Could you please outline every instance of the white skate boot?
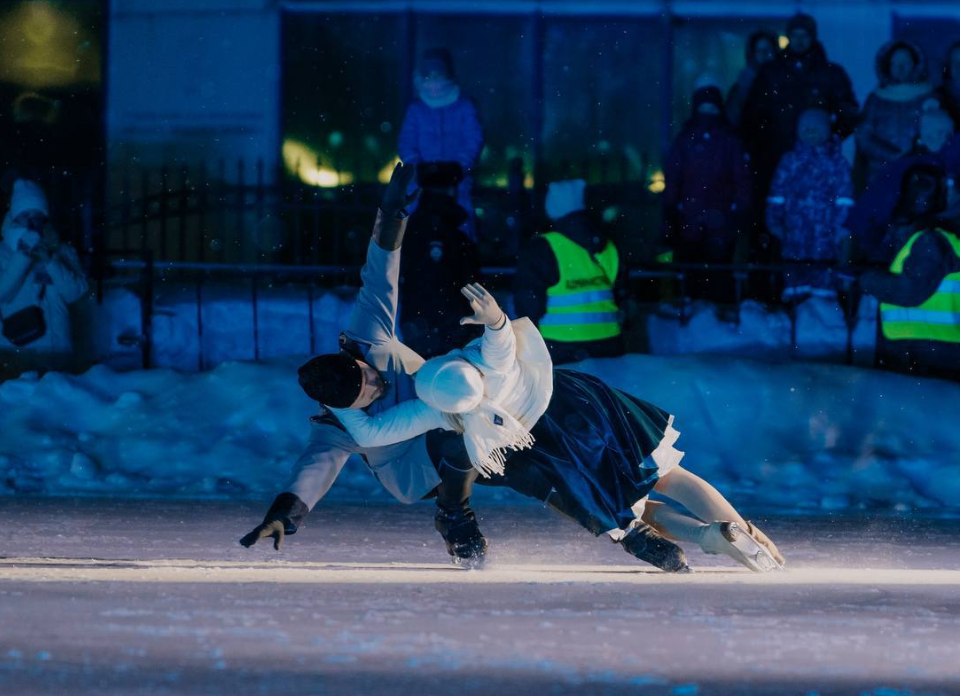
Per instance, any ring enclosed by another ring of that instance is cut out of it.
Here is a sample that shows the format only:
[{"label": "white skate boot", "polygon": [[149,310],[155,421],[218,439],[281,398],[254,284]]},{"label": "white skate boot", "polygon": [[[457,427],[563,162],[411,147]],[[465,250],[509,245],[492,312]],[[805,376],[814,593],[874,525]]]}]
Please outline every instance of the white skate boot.
[{"label": "white skate boot", "polygon": [[725,554],[755,572],[769,572],[775,570],[782,570],[782,566],[765,547],[755,540],[748,532],[735,522],[716,521],[703,528],[699,542],[702,550],[709,554]]}]

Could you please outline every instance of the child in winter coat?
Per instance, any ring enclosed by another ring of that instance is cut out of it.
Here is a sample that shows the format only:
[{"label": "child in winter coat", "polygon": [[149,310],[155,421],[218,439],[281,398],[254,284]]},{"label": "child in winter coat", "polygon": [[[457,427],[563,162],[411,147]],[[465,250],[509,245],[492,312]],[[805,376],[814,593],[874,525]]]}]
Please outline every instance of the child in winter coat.
[{"label": "child in winter coat", "polygon": [[[692,97],[692,114],[672,143],[664,168],[666,187],[662,195],[663,215],[663,242],[673,250],[676,262],[726,264],[733,262],[740,237],[747,228],[745,215],[751,208],[751,181],[748,161],[739,139],[726,120],[721,91],[713,85],[696,89]],[[727,302],[734,301],[734,285],[729,273],[714,273],[713,277],[702,272],[688,274],[688,291],[692,297]]]},{"label": "child in winter coat", "polygon": [[[469,215],[462,228],[469,238],[476,241],[476,223],[471,197],[474,169],[484,145],[483,132],[474,103],[462,94],[455,77],[452,57],[447,49],[430,49],[422,57],[414,80],[419,98],[412,102],[407,109],[398,140],[399,155],[404,164],[416,166],[425,162],[457,162],[461,167],[464,175],[458,187],[457,201]],[[407,209],[411,214],[416,208],[416,202]]]},{"label": "child in winter coat", "polygon": [[[801,115],[798,125],[798,145],[781,159],[774,177],[767,202],[767,225],[771,233],[781,240],[783,261],[810,261],[833,262],[838,258],[840,229],[853,202],[850,166],[840,150],[839,143],[831,135],[829,115],[824,111],[812,108]],[[796,267],[788,270],[785,279],[784,299],[801,300],[812,295],[834,296],[834,292],[828,270]]]},{"label": "child in winter coat", "polygon": [[[569,370],[554,370],[543,338],[527,318],[512,324],[488,292],[474,283],[463,290],[476,314],[461,321],[485,325],[483,338],[445,356],[428,360],[416,375],[417,397],[370,417],[360,409],[330,409],[360,446],[379,446],[396,443],[437,428],[461,432],[471,463],[485,476],[497,475],[509,479],[515,470],[534,469],[568,505],[564,511],[598,536],[606,533],[630,553],[667,571],[682,572],[688,568],[682,551],[667,539],[694,541],[707,553],[723,553],[759,573],[781,567],[783,560],[774,544],[744,518],[711,485],[678,465],[684,454],[674,447],[680,433],[673,428],[673,416],[659,408],[616,390],[595,377]],[[666,505],[647,501],[648,493],[653,490],[682,504],[697,517],[686,516]]]}]

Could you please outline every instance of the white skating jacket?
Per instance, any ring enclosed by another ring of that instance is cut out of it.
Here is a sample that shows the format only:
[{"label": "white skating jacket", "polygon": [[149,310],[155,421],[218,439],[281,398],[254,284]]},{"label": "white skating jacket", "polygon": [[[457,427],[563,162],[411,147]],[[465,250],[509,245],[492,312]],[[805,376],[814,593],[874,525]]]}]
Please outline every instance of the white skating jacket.
[{"label": "white skating jacket", "polygon": [[[483,376],[485,398],[512,416],[530,432],[549,405],[553,390],[553,364],[546,345],[535,325],[526,317],[513,322],[507,321],[500,330],[486,328],[482,337],[468,344],[464,349],[452,351],[449,355],[460,357],[475,365]],[[364,447],[383,446],[406,440],[434,429],[457,430],[456,419],[429,406],[419,399],[412,399],[374,415],[369,415],[359,409],[331,409],[357,443]]]}]

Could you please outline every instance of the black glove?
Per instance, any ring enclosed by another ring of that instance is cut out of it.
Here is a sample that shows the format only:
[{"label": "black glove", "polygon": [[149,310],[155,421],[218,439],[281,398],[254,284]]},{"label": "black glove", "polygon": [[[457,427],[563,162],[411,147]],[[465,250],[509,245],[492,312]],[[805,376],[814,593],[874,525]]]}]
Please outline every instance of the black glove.
[{"label": "black glove", "polygon": [[259,525],[238,541],[243,546],[248,548],[252,546],[262,539],[269,537],[273,537],[275,550],[280,550],[285,534],[285,526],[283,521],[279,520],[275,520],[269,523],[265,522]]},{"label": "black glove", "polygon": [[398,162],[394,169],[381,201],[380,208],[385,214],[394,217],[401,217],[405,215],[405,208],[414,202],[419,194],[419,188],[408,195],[407,191],[416,173],[416,168],[410,165],[405,166],[402,162]]}]

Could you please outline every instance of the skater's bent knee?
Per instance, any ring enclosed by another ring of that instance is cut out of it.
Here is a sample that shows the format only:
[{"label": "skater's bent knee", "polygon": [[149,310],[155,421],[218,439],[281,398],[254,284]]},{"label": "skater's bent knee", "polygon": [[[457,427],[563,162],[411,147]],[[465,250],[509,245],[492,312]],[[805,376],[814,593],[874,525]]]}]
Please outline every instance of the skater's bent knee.
[{"label": "skater's bent knee", "polygon": [[660,477],[654,487],[654,490],[664,493],[691,476],[691,474],[680,466],[676,466],[671,471]]}]

